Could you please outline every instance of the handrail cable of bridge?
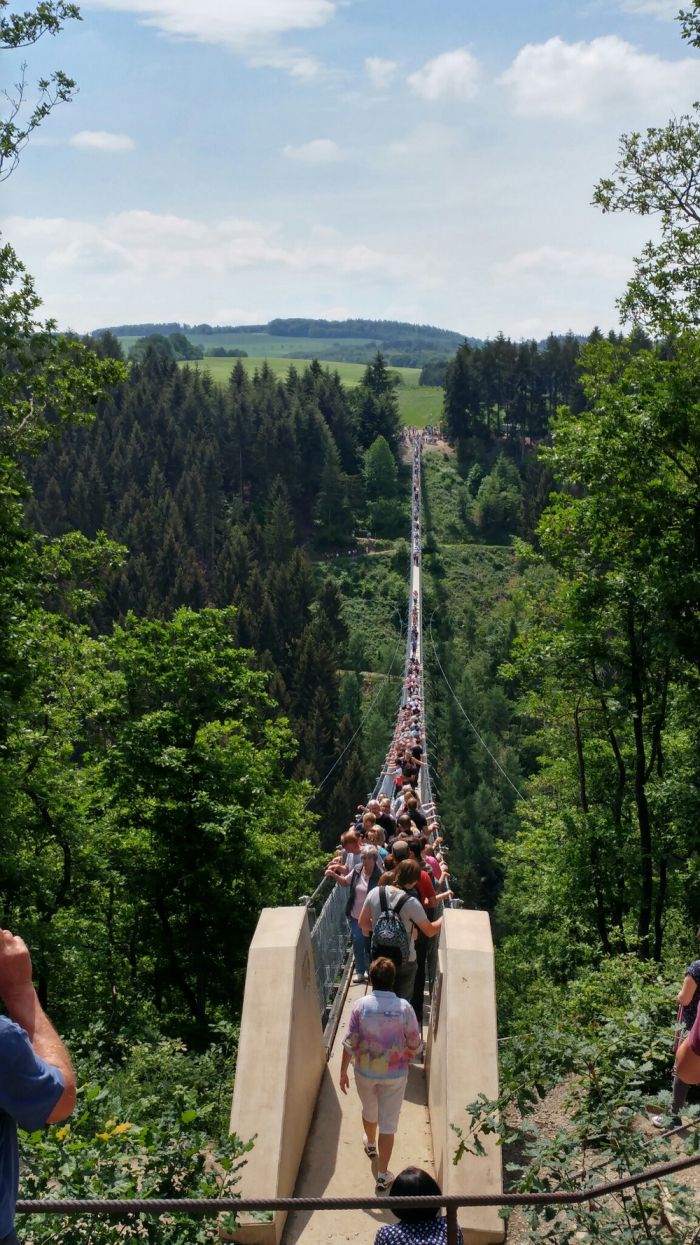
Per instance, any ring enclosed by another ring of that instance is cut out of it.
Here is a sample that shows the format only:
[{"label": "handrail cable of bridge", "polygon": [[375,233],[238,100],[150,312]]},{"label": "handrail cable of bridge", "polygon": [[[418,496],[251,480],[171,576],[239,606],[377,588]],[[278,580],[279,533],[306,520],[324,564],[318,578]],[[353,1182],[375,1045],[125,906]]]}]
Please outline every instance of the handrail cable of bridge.
[{"label": "handrail cable of bridge", "polygon": [[304,806],[308,808],[344,757],[357,736],[361,731],[372,712],[379,696],[388,682],[391,675],[396,658],[403,641],[403,629],[399,637],[392,656],[389,668],[383,676],[378,688],[370,704],[361,717],[359,724],[343,750],[336,759],[324,777],[317,785],[314,792]]},{"label": "handrail cable of bridge", "polygon": [[500,772],[521,801],[528,802],[528,797],[523,794],[513,782],[505,770],[486,743],[474,723],[470,719],[455,692],[449,679],[444,670],[439,658],[433,634],[432,624],[433,614],[429,621],[429,633],[435,659],[441,674],[456,704],[472,731]]}]

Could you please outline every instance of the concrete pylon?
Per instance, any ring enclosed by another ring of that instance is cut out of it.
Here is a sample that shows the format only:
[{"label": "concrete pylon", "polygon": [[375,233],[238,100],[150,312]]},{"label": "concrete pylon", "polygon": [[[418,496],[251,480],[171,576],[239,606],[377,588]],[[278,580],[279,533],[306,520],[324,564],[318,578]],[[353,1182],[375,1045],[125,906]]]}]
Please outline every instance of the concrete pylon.
[{"label": "concrete pylon", "polygon": [[[244,1142],[255,1136],[254,1146],[241,1173],[240,1193],[243,1198],[292,1197],[326,1061],[318,997],[306,908],[263,909],[249,950],[230,1127]],[[243,1216],[232,1238],[244,1245],[279,1245],[287,1212],[276,1212],[265,1223]]]},{"label": "concrete pylon", "polygon": [[[468,1119],[465,1108],[482,1093],[495,1100],[499,1091],[494,955],[489,916],[486,912],[446,909],[439,943],[436,985],[431,1012],[426,1061],[429,1109],[436,1177],[444,1194],[501,1194],[503,1190],[502,1156],[493,1136],[482,1137],[484,1156],[466,1154],[456,1166],[452,1161],[459,1142],[451,1124],[466,1128]],[[466,1245],[487,1245],[505,1240],[505,1226],[496,1207],[462,1207],[457,1214]]]}]

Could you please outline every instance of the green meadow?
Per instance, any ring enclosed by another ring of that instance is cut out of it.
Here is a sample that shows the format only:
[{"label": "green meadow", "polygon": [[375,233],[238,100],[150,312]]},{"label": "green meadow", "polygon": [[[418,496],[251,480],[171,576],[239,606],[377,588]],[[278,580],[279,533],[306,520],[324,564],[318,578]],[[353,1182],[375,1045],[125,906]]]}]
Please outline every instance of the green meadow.
[{"label": "green meadow", "polygon": [[[438,387],[419,386],[420,368],[391,368],[400,378],[397,395],[402,423],[422,427],[441,419],[443,390]],[[292,366],[303,372],[309,360],[293,360],[272,356],[249,357],[240,360],[228,358],[211,358],[180,365],[206,370],[218,383],[225,384],[235,364],[240,361],[246,371],[251,375],[266,363],[275,376],[285,377]],[[361,382],[365,369],[365,364],[342,362],[323,362],[322,366],[337,372],[342,382],[349,387],[357,386]]]},{"label": "green meadow", "polygon": [[[358,347],[367,347],[369,357],[379,346],[380,342],[370,338],[341,339],[281,336],[265,333],[237,333],[225,332],[202,334],[187,330],[186,335],[188,340],[206,350],[211,347],[220,346],[245,350],[248,354],[257,358],[285,358],[302,352],[306,355],[328,355],[336,351],[340,353],[349,346]],[[132,336],[119,336],[123,350],[127,353],[139,338]]]}]

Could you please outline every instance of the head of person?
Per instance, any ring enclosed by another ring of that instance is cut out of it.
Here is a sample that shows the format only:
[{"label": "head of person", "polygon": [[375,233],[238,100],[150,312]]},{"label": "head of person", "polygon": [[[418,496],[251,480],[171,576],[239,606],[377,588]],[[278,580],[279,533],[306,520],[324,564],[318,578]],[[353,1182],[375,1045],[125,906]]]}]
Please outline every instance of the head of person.
[{"label": "head of person", "polygon": [[370,963],[369,974],[370,982],[373,990],[377,990],[392,991],[394,988],[396,969],[392,960],[387,957],[378,957]]},{"label": "head of person", "polygon": [[395,841],[392,848],[392,856],[396,865],[409,858],[408,842],[398,839],[400,840]]},{"label": "head of person", "polygon": [[368,811],[364,813],[362,820],[362,825],[365,833],[374,827],[376,820],[374,813]]},{"label": "head of person", "polygon": [[376,865],[378,858],[378,851],[377,847],[371,844],[366,844],[361,848],[360,853],[364,872],[371,875]]},{"label": "head of person", "polygon": [[[435,1179],[422,1169],[415,1167],[407,1167],[396,1176],[391,1186],[390,1193],[391,1197],[403,1197],[436,1196],[441,1194],[441,1189]],[[396,1208],[393,1212],[401,1222],[410,1223],[428,1222],[436,1218],[440,1213],[440,1207],[421,1207],[419,1208]]]},{"label": "head of person", "polygon": [[379,826],[375,826],[366,833],[366,842],[371,844],[378,848],[385,846],[385,834],[383,829]]},{"label": "head of person", "polygon": [[410,816],[405,813],[400,815],[397,821],[397,825],[399,834],[408,835],[412,834],[412,824]]},{"label": "head of person", "polygon": [[341,837],[341,844],[344,850],[350,853],[357,853],[360,849],[362,841],[361,836],[354,827],[347,830]]},{"label": "head of person", "polygon": [[406,843],[410,854],[410,857],[420,862],[422,858],[422,853],[424,845],[421,838],[414,838]]},{"label": "head of person", "polygon": [[396,869],[394,876],[394,885],[403,890],[408,890],[413,888],[419,883],[421,871],[419,863],[414,859],[408,859],[401,862]]},{"label": "head of person", "polygon": [[368,803],[367,807],[367,811],[371,813],[376,817],[380,810],[380,804],[378,799],[371,799]]},{"label": "head of person", "polygon": [[382,813],[390,812],[391,808],[391,801],[388,796],[383,796],[380,801],[380,809]]}]

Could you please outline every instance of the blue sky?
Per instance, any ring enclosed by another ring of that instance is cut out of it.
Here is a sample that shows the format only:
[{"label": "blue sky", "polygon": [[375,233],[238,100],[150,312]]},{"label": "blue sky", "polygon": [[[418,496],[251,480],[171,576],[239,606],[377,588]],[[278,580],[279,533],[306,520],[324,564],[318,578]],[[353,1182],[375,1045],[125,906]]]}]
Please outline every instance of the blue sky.
[{"label": "blue sky", "polygon": [[33,273],[48,314],[78,330],[142,319],[241,324],[277,316],[364,316],[436,323],[477,337],[504,331],[515,337],[616,326],[615,299],[623,289],[635,253],[654,229],[653,222],[603,216],[589,204],[595,182],[613,167],[620,132],[662,123],[700,97],[700,57],[681,40],[670,0],[438,0],[84,0],[81,21],[26,53],[30,81],[59,65],[80,82],[75,102],[54,111],[3,188],[3,231]]}]

